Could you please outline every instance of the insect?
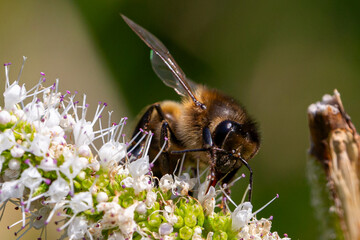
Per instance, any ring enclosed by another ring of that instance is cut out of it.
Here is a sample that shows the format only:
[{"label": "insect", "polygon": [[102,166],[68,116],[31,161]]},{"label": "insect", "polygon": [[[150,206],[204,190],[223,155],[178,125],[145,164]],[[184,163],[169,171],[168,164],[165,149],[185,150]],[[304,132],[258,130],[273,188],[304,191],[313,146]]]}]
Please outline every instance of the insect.
[{"label": "insect", "polygon": [[[149,156],[152,160],[163,147],[162,151],[152,170],[155,176],[159,177],[167,173],[174,173],[180,154],[186,153],[185,164],[189,166],[196,166],[198,159],[202,166],[210,166],[210,181],[208,189],[220,182],[225,185],[231,181],[241,166],[245,165],[249,170],[250,174],[249,195],[249,201],[251,200],[252,186],[253,181],[252,177],[253,173],[247,162],[257,153],[260,145],[260,137],[256,124],[247,114],[244,108],[233,99],[217,90],[193,83],[186,76],[162,42],[149,32],[122,14],[122,17],[129,26],[145,43],[151,50],[151,62],[153,70],[164,83],[175,90],[182,98],[182,102],[163,101],[152,104],[146,108],[135,129],[133,138],[140,129],[153,132],[154,136],[149,149]],[[130,152],[136,156],[140,155],[144,145],[140,144]],[[135,142],[139,141],[142,136],[137,136]]]}]

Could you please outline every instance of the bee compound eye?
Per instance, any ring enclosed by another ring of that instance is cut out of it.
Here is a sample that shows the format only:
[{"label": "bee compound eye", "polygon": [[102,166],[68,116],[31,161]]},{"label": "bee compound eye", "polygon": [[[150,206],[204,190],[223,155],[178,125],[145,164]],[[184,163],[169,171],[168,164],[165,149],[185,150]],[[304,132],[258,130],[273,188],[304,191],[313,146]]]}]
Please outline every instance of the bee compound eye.
[{"label": "bee compound eye", "polygon": [[219,147],[221,147],[224,143],[229,133],[234,130],[234,126],[238,123],[236,123],[230,120],[224,120],[226,121],[222,121],[216,128],[214,132],[214,143]]}]

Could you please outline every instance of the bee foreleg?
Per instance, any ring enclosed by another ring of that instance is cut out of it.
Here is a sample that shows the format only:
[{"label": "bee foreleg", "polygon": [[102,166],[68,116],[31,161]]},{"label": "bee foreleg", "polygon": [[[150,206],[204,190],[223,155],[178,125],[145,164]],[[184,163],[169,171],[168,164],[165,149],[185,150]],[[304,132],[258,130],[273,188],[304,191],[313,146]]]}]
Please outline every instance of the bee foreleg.
[{"label": "bee foreleg", "polygon": [[[158,104],[154,104],[150,106],[149,107],[140,119],[137,125],[133,134],[133,138],[135,136],[140,129],[147,130],[149,125],[149,123],[151,119],[152,114],[155,107],[155,105],[159,105]],[[141,139],[141,136],[140,137]]]},{"label": "bee foreleg", "polygon": [[250,203],[251,201],[252,196],[253,182],[253,172],[249,164],[241,157],[240,158],[241,162],[248,168],[250,174],[249,175],[249,190],[248,197]]},{"label": "bee foreleg", "polygon": [[[140,134],[137,133],[142,130],[146,131],[148,130],[151,117],[155,108],[158,112],[161,119],[163,116],[162,112],[159,105],[160,104],[154,104],[150,106],[148,108],[142,116],[139,121],[131,138],[135,138],[132,145],[130,146],[128,150],[131,149],[131,154],[136,157],[140,155],[142,152],[143,148],[143,144],[138,144],[138,143],[142,138],[144,133]],[[133,149],[133,145],[134,146],[137,145],[137,147]],[[160,109],[160,113],[159,111],[158,109]]]},{"label": "bee foreleg", "polygon": [[159,146],[161,149],[164,144],[163,151],[163,152],[167,152],[169,149],[171,145],[169,138],[171,134],[171,130],[169,125],[167,121],[165,120],[162,121],[160,136],[160,146]]},{"label": "bee foreleg", "polygon": [[174,160],[174,156],[171,155],[171,151],[168,150],[171,148],[172,144],[176,145],[177,141],[178,141],[171,128],[169,124],[166,120],[163,120],[161,124],[160,135],[159,144],[158,148],[160,152],[158,153],[160,157],[159,158],[159,163],[158,165],[160,168],[161,175],[164,175],[166,173],[173,173],[176,168],[176,162],[178,162]]}]

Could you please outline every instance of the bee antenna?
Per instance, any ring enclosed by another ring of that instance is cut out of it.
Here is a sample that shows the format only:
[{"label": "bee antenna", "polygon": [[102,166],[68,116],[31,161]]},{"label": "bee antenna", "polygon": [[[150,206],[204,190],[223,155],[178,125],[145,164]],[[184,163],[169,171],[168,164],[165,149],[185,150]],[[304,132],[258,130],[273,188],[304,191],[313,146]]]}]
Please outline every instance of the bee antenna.
[{"label": "bee antenna", "polygon": [[194,98],[193,99],[193,100],[197,106],[198,106],[202,109],[205,110],[207,108],[206,105],[200,102]]}]

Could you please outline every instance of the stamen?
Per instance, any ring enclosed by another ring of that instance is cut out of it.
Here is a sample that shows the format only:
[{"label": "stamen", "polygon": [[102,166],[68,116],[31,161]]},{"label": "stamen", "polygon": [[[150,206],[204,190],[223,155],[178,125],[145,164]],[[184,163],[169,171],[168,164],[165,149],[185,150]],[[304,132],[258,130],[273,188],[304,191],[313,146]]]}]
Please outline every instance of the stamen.
[{"label": "stamen", "polygon": [[245,191],[241,201],[241,204],[244,203],[246,195],[248,194],[250,184],[249,184]]},{"label": "stamen", "polygon": [[197,172],[197,177],[199,187],[201,183],[200,176],[200,165],[199,167],[200,163],[200,159],[197,159],[197,170],[196,168]]},{"label": "stamen", "polygon": [[224,189],[230,188],[232,186],[239,180],[242,178],[245,178],[247,176],[244,174],[240,174],[242,175],[232,181],[228,184],[227,185]]},{"label": "stamen", "polygon": [[[112,127],[111,126],[111,122],[112,112],[111,110],[110,112],[108,112],[109,117],[108,118],[108,128]],[[108,137],[107,141],[110,141],[109,134]],[[106,106],[107,106],[107,104],[105,105],[105,104],[104,102],[104,106]]]},{"label": "stamen", "polygon": [[[145,151],[143,151],[142,156],[142,157],[146,157],[144,156],[148,155],[148,151],[150,147],[151,143],[151,142],[153,135],[150,130],[149,135],[145,143]],[[150,163],[153,164],[154,160],[153,162]]]},{"label": "stamen", "polygon": [[74,215],[70,218],[71,219],[59,228],[56,230],[60,232],[61,231],[69,225],[75,218],[77,214],[78,213],[74,213]]},{"label": "stamen", "polygon": [[137,132],[137,134],[130,140],[131,141],[127,143],[128,146],[132,144],[133,141],[135,141],[135,139],[143,132],[139,130],[139,132]]},{"label": "stamen", "polygon": [[152,164],[156,163],[155,162],[161,154],[163,151],[167,143],[168,139],[166,138],[165,137],[164,142],[161,149],[160,150],[151,163]]},{"label": "stamen", "polygon": [[133,147],[129,152],[128,150],[128,154],[132,152],[143,140],[147,135],[145,133],[141,138]]},{"label": "stamen", "polygon": [[221,191],[231,203],[235,206],[237,206],[237,205],[230,197],[225,191],[225,189],[223,189],[220,185],[220,189]]},{"label": "stamen", "polygon": [[99,132],[100,130],[100,135],[102,140],[102,144],[105,144],[104,135],[103,136],[102,132],[103,134],[102,123],[101,119],[103,119],[99,117],[98,120],[98,124],[100,129]]},{"label": "stamen", "polygon": [[276,196],[262,207],[252,214],[255,215],[266,207],[270,204],[276,199],[280,197],[279,196],[277,193]]},{"label": "stamen", "polygon": [[182,157],[179,170],[178,177],[180,177],[182,172],[184,160],[185,160],[186,153],[184,153]]},{"label": "stamen", "polygon": [[23,70],[27,57],[23,56],[23,61],[18,77],[16,83],[18,83],[22,74]]}]

